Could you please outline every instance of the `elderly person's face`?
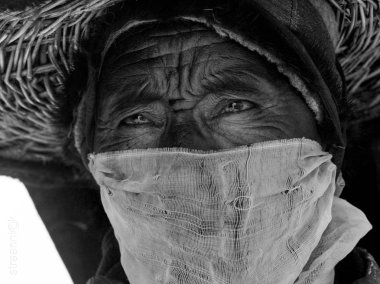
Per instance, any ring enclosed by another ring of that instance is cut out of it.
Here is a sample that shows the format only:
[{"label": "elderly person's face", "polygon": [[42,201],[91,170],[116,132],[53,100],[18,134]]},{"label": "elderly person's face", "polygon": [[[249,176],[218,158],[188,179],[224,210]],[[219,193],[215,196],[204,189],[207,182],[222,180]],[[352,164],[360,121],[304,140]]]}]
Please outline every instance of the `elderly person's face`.
[{"label": "elderly person's face", "polygon": [[182,147],[205,150],[231,148],[263,141],[304,137],[319,141],[314,117],[300,95],[278,71],[262,57],[232,41],[221,37],[203,26],[182,24],[175,27],[162,25],[158,30],[148,29],[123,38],[109,51],[104,63],[98,92],[96,125],[94,146],[96,152],[102,152],[126,149],[168,147]]}]

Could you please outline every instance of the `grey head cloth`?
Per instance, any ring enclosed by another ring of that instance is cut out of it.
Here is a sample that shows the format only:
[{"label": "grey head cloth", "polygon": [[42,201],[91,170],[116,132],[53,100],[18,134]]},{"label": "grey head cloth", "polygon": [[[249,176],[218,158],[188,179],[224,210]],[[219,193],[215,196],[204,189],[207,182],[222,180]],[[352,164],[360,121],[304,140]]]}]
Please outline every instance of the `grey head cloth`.
[{"label": "grey head cloth", "polygon": [[192,1],[146,1],[126,1],[127,11],[110,29],[106,34],[107,38],[98,41],[100,51],[97,60],[88,59],[88,65],[89,73],[87,87],[79,107],[75,129],[75,137],[76,147],[81,154],[83,161],[87,166],[87,154],[93,152],[93,131],[96,100],[97,79],[101,70],[101,63],[107,50],[112,43],[121,33],[140,25],[163,20],[185,20],[204,24],[222,36],[226,36],[251,50],[260,54],[272,63],[276,65],[279,71],[289,78],[291,84],[302,94],[310,108],[314,111],[322,140],[326,146],[326,150],[333,155],[333,161],[337,166],[339,171],[342,163],[346,142],[344,128],[339,115],[339,107],[345,98],[344,79],[335,55],[333,42],[321,13],[310,0],[289,0],[277,1],[273,0],[219,1],[214,0]]}]

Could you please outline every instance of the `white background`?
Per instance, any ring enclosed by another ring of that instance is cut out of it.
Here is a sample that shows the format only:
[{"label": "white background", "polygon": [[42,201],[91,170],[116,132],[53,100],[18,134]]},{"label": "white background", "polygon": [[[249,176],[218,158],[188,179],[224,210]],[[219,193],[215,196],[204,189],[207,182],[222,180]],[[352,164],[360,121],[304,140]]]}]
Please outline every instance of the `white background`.
[{"label": "white background", "polygon": [[24,284],[29,283],[48,284],[69,284],[73,283],[46,229],[36,210],[30,197],[25,187],[20,181],[0,175],[0,283],[8,284]]}]

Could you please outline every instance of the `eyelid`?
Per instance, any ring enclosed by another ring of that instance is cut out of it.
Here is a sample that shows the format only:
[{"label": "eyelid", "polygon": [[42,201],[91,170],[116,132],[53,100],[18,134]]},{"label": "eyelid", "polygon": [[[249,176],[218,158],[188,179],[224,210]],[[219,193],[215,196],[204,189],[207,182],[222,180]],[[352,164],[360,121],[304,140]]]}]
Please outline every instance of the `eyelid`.
[{"label": "eyelid", "polygon": [[[154,117],[150,114],[145,112],[136,112],[132,114],[129,114],[121,119],[119,122],[119,127],[150,127],[148,126],[157,127],[161,127],[164,125],[164,121],[163,120],[161,121]],[[122,123],[129,118],[133,117],[134,116],[138,114],[140,114],[145,117],[148,121],[147,123],[138,123],[134,124]]]},{"label": "eyelid", "polygon": [[[163,127],[165,124],[166,119],[166,115],[161,115],[158,112],[162,112],[157,110],[157,114],[156,114],[152,111],[153,107],[148,105],[141,105],[139,106],[135,106],[133,111],[132,112],[128,112],[128,110],[124,111],[127,112],[122,116],[121,117],[118,122],[118,126],[129,127],[147,127],[151,126],[156,127]],[[138,115],[138,113],[142,115],[150,121],[149,123],[135,124],[123,124],[123,121],[133,116]],[[164,112],[160,113],[163,114]]]},{"label": "eyelid", "polygon": [[224,90],[215,92],[211,92],[207,94],[197,103],[197,107],[203,109],[207,105],[212,105],[213,109],[223,101],[235,101],[239,100],[242,101],[246,101],[256,105],[259,108],[261,108],[269,102],[267,101],[271,99],[263,93],[259,94],[255,91],[247,89],[249,90]]},{"label": "eyelid", "polygon": [[[225,98],[221,100],[215,104],[211,113],[210,119],[215,119],[224,116],[233,115],[250,111],[253,109],[261,109],[261,105],[258,104],[250,100],[244,99],[238,97],[234,98],[229,98],[227,99]],[[240,111],[236,112],[222,112],[225,107],[229,104],[238,101],[247,102],[253,105],[252,106],[252,107],[245,110]]]},{"label": "eyelid", "polygon": [[[255,105],[255,104],[249,101],[245,100],[232,100],[223,105],[225,106],[223,107],[222,108],[221,113],[237,113],[244,112],[244,111],[252,109]],[[249,107],[245,109],[234,112],[229,112],[224,110],[233,103],[245,103],[249,105]]]},{"label": "eyelid", "polygon": [[[137,114],[130,115],[121,120],[121,123],[123,123],[123,125],[147,125],[152,123],[151,119],[147,118],[147,116],[141,113],[135,113]],[[125,122],[129,119],[132,119],[137,116],[141,116],[140,115],[146,119],[147,121],[148,122],[140,123],[135,123],[137,124],[131,123],[129,123]]]}]

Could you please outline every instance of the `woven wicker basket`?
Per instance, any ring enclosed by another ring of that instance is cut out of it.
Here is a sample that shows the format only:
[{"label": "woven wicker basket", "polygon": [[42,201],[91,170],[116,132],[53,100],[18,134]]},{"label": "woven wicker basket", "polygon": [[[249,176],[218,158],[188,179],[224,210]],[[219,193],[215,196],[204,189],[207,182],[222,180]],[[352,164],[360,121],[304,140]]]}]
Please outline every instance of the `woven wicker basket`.
[{"label": "woven wicker basket", "polygon": [[[0,12],[0,156],[21,160],[38,160],[49,161],[61,158],[64,137],[59,137],[51,123],[56,113],[57,105],[57,96],[61,95],[63,79],[70,69],[73,61],[73,53],[77,50],[80,39],[85,38],[89,35],[89,23],[104,13],[108,7],[123,0],[62,0],[47,2],[43,5],[22,11]],[[371,119],[380,114],[380,1],[368,0],[329,0],[334,7],[339,23],[340,38],[336,50],[348,82],[348,94],[353,103],[351,123]]]}]

